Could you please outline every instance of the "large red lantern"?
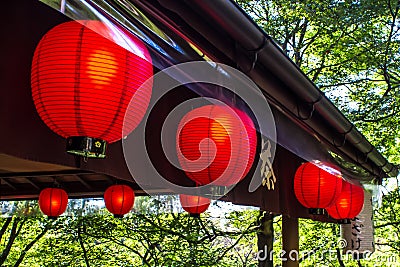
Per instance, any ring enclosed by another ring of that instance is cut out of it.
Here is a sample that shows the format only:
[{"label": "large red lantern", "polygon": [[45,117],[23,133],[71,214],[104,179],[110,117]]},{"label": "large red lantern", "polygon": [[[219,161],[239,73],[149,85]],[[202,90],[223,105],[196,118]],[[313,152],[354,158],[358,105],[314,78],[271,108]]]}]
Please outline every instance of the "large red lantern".
[{"label": "large red lantern", "polygon": [[180,201],[182,208],[186,211],[193,217],[199,217],[200,214],[205,212],[208,208],[210,204],[210,199],[204,197],[198,196],[180,194]]},{"label": "large red lantern", "polygon": [[62,189],[58,188],[46,188],[41,191],[39,197],[39,207],[43,213],[49,217],[49,218],[54,219],[61,215],[63,213],[64,213],[67,207],[68,201],[68,196],[66,192]]},{"label": "large red lantern", "polygon": [[346,181],[343,181],[342,188],[339,198],[337,199],[335,203],[326,209],[328,213],[332,218],[340,220],[348,219],[352,219],[356,217],[361,211],[363,207],[364,201],[364,191],[362,187],[357,185],[352,184]]},{"label": "large red lantern", "polygon": [[301,165],[296,171],[294,179],[294,186],[295,196],[302,205],[310,209],[310,213],[322,213],[324,209],[335,203],[340,194],[342,186],[342,180],[340,172],[336,168],[329,164],[325,163],[316,163],[308,162]]},{"label": "large red lantern", "polygon": [[237,183],[247,174],[253,163],[256,149],[257,141],[256,131],[253,122],[249,116],[242,111],[227,106],[219,105],[207,105],[193,110],[186,114],[179,123],[177,137],[177,151],[180,164],[188,177],[197,183],[197,185],[205,185],[211,183],[217,186],[229,186]]},{"label": "large red lantern", "polygon": [[104,194],[104,199],[106,208],[117,218],[122,218],[126,214],[133,208],[135,196],[133,189],[129,186],[125,185],[114,185],[107,188]]},{"label": "large red lantern", "polygon": [[[67,139],[67,152],[87,157],[105,157],[105,144],[115,142],[122,138],[122,132],[128,134],[137,126],[145,114],[151,96],[152,82],[142,84],[154,74],[150,55],[146,47],[138,38],[133,35],[99,21],[70,21],[58,25],[45,34],[39,43],[35,51],[32,64],[31,75],[32,97],[39,115],[49,128],[59,135]],[[135,104],[127,111],[131,98]],[[122,124],[126,115],[125,124]]]}]

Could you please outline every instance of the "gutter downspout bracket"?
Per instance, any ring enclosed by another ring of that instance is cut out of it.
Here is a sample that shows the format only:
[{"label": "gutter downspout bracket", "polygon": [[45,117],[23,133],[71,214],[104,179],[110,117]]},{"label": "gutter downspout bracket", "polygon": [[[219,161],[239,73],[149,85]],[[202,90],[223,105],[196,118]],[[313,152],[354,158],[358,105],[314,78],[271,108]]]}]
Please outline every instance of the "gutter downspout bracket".
[{"label": "gutter downspout bracket", "polygon": [[315,105],[322,99],[322,95],[319,95],[319,96],[315,101],[311,102],[297,102],[296,107],[297,105],[297,118],[300,120],[305,121],[311,119],[315,111]]},{"label": "gutter downspout bracket", "polygon": [[239,69],[247,75],[249,75],[254,69],[258,61],[258,54],[267,46],[269,42],[268,42],[267,38],[263,37],[261,45],[257,48],[252,50],[248,50],[243,47],[237,42],[234,43],[235,47],[235,52],[234,56],[236,63],[238,69]]},{"label": "gutter downspout bracket", "polygon": [[[345,144],[347,140],[347,135],[353,130],[354,126],[355,125],[351,124],[350,129],[342,133],[339,133],[338,136],[334,137],[333,141],[333,145],[337,148],[343,147]],[[340,138],[340,141],[337,140]]]}]

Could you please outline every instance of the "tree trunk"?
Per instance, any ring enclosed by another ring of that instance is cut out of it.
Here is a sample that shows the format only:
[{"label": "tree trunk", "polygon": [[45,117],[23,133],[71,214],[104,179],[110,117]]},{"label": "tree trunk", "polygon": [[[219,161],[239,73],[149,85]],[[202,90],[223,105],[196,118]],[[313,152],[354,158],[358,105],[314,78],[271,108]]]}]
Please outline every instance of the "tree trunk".
[{"label": "tree trunk", "polygon": [[273,220],[274,216],[270,213],[264,211],[260,211],[260,229],[257,234],[258,242],[257,240],[258,248],[258,267],[273,267],[273,240],[274,236],[273,225]]}]

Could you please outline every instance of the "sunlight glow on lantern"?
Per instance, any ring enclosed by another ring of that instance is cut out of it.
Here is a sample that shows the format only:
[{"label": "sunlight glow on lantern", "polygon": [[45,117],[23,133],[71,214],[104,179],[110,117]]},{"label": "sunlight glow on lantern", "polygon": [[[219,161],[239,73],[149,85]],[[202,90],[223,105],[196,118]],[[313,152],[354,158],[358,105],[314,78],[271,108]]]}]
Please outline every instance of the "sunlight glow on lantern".
[{"label": "sunlight glow on lantern", "polygon": [[[112,80],[117,76],[118,67],[112,64],[117,60],[114,54],[106,51],[96,50],[92,55],[88,57],[88,65],[86,73],[91,80],[96,85],[100,85],[102,86],[111,84]],[[101,56],[101,62],[98,61]],[[101,86],[97,88],[102,88]]]},{"label": "sunlight glow on lantern", "polygon": [[63,213],[64,213],[67,207],[68,201],[68,196],[66,192],[62,189],[58,188],[46,188],[41,191],[39,197],[38,204],[39,202],[39,207],[43,213],[49,217],[50,219],[54,219],[61,215]]},{"label": "sunlight glow on lantern", "polygon": [[[323,212],[322,210],[333,204],[339,197],[342,187],[342,179],[337,168],[328,163],[319,163],[308,162],[301,165],[296,171],[294,179],[294,186],[295,196],[302,205],[310,209],[310,213],[319,213]],[[328,171],[333,168],[336,171]]]},{"label": "sunlight glow on lantern", "polygon": [[352,219],[356,217],[361,211],[363,207],[364,203],[364,191],[362,187],[357,185],[352,184],[344,180],[343,183],[341,193],[339,197],[335,203],[326,209],[328,213],[332,218],[340,220],[345,219]]},{"label": "sunlight glow on lantern", "polygon": [[205,212],[208,208],[211,202],[210,199],[204,197],[191,195],[186,195],[182,194],[178,197],[180,197],[180,202],[182,206],[183,209],[187,212],[193,217],[199,217],[200,214]]},{"label": "sunlight glow on lantern", "polygon": [[247,175],[253,163],[257,144],[257,137],[255,127],[253,121],[247,114],[240,110],[222,105],[206,105],[188,112],[182,119],[179,124],[176,139],[178,159],[182,168],[188,177],[200,185],[212,184],[218,186],[228,186],[236,184]]},{"label": "sunlight glow on lantern", "polygon": [[[142,119],[148,107],[152,91],[152,81],[153,69],[151,56],[144,43],[135,36],[126,31],[99,21],[89,20],[85,21],[69,21],[56,26],[45,34],[38,44],[33,57],[31,74],[32,97],[38,113],[47,126],[57,134],[67,139],[67,152],[86,157],[105,157],[106,144],[116,142],[135,129]],[[128,109],[131,99],[134,104]],[[144,83],[148,78],[150,82]]]},{"label": "sunlight glow on lantern", "polygon": [[109,187],[108,187],[104,194],[104,199],[106,207],[116,218],[122,218],[126,214],[133,208],[135,196],[133,189],[129,186],[125,185],[114,185]]}]

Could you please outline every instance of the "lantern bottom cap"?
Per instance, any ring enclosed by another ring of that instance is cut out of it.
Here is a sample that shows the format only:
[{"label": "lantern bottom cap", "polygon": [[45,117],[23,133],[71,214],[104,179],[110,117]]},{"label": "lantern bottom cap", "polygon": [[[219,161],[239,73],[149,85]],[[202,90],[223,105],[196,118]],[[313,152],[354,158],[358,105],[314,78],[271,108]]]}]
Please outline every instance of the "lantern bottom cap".
[{"label": "lantern bottom cap", "polygon": [[67,144],[66,149],[67,153],[80,156],[87,158],[105,158],[106,146],[107,142],[101,139],[94,138],[83,136],[73,136],[67,138]]},{"label": "lantern bottom cap", "polygon": [[196,218],[200,218],[200,214],[198,213],[190,213],[190,215],[189,213],[190,217]]},{"label": "lantern bottom cap", "polygon": [[350,224],[351,222],[351,220],[349,219],[340,219],[336,221],[340,224]]},{"label": "lantern bottom cap", "polygon": [[309,214],[316,215],[322,215],[326,214],[325,209],[321,208],[310,208],[309,210]]},{"label": "lantern bottom cap", "polygon": [[227,186],[215,185],[211,185],[205,184],[207,185],[199,185],[201,186],[194,189],[196,189],[196,193],[192,194],[194,195],[203,196],[207,198],[214,199],[219,199],[222,197],[226,196],[226,195],[229,191],[230,188]]},{"label": "lantern bottom cap", "polygon": [[48,216],[47,218],[51,220],[55,220],[59,217],[57,216]]},{"label": "lantern bottom cap", "polygon": [[122,219],[124,216],[125,215],[118,214],[114,214],[114,218]]}]

